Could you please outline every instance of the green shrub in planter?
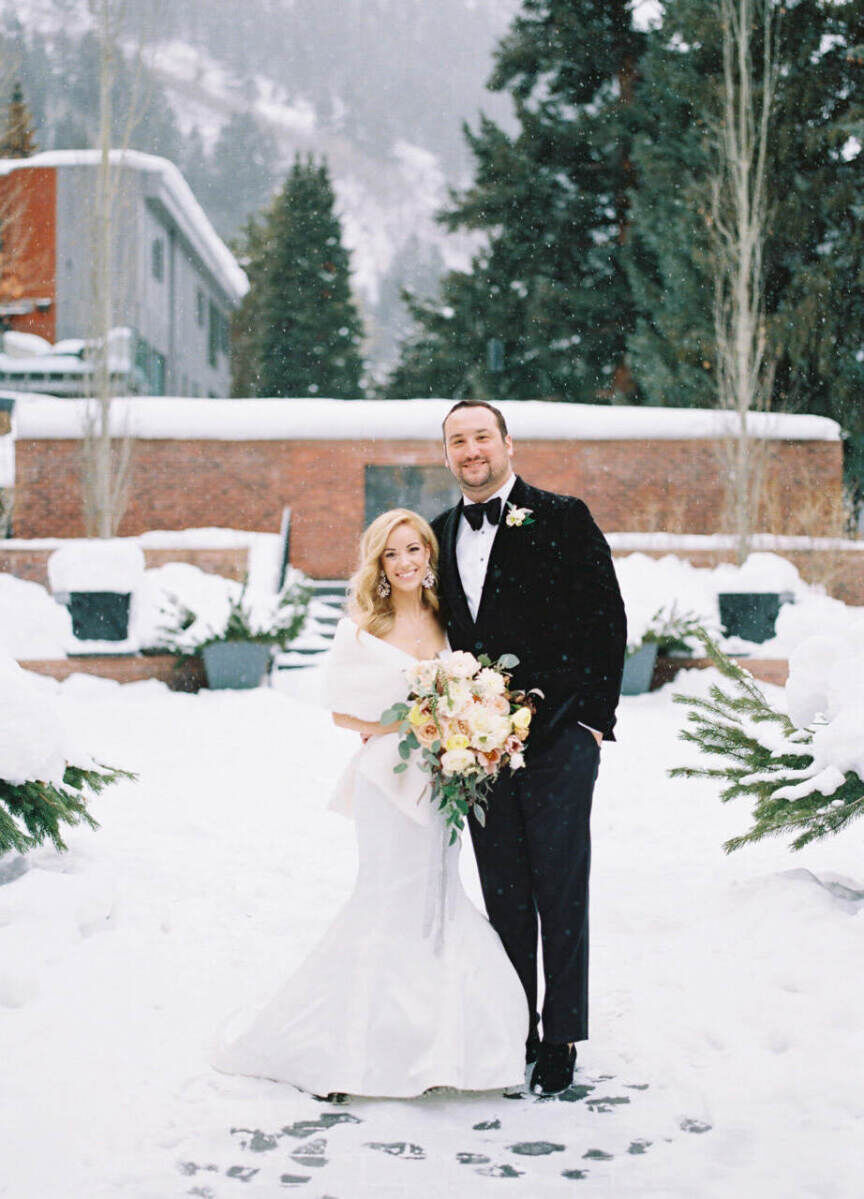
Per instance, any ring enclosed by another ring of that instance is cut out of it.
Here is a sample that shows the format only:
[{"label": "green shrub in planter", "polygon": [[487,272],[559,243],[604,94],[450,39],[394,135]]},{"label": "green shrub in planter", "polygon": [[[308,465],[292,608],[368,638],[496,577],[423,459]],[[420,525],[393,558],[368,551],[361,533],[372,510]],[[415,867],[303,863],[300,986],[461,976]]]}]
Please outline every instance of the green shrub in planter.
[{"label": "green shrub in planter", "polygon": [[306,625],[312,591],[298,571],[278,595],[249,595],[247,582],[236,592],[237,585],[226,581],[228,592],[224,597],[224,606],[208,617],[201,616],[173,596],[169,597],[170,606],[165,612],[169,622],[161,630],[166,648],[186,658],[202,655],[210,688],[248,688],[257,686],[264,676],[274,647],[286,650]]},{"label": "green shrub in planter", "polygon": [[635,695],[649,692],[657,657],[691,653],[701,625],[697,616],[691,612],[678,614],[674,603],[668,608],[657,609],[640,641],[635,645],[628,648],[622,680],[622,695]]}]

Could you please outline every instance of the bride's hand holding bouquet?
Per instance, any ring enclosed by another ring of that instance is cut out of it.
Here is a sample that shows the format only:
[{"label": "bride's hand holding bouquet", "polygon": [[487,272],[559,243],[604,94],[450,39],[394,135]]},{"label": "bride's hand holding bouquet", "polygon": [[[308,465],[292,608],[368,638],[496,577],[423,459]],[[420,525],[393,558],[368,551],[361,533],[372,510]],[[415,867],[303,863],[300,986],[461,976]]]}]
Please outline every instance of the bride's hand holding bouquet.
[{"label": "bride's hand holding bouquet", "polygon": [[405,771],[412,753],[419,751],[422,768],[430,775],[432,801],[443,811],[451,831],[450,843],[454,843],[471,808],[480,824],[485,824],[485,806],[491,785],[506,766],[513,772],[525,766],[523,753],[535,708],[534,697],[538,693],[510,689],[511,672],[519,660],[512,655],[503,655],[494,663],[487,657],[456,650],[445,658],[422,660],[405,670],[410,689],[407,701],[395,704],[382,714],[381,724],[398,724],[400,763],[393,769],[397,772]]}]

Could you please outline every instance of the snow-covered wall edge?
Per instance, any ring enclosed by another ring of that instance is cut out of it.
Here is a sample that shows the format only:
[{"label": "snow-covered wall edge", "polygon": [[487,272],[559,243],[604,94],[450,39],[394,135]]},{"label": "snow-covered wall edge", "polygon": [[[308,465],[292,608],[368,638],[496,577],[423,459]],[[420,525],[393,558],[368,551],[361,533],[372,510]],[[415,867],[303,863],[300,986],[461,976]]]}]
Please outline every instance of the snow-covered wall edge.
[{"label": "snow-covered wall edge", "polygon": [[[131,436],[143,439],[252,441],[257,440],[440,440],[442,421],[453,401],[442,399],[376,400],[289,399],[206,399],[138,397],[116,400],[112,406],[112,429],[115,436]],[[704,409],[588,405],[539,401],[502,401],[499,405],[515,440],[705,440],[736,434],[738,418],[735,413]],[[47,398],[21,394],[16,405],[16,437],[20,440],[81,438],[88,401]],[[838,423],[827,418],[805,414],[753,413],[748,424],[753,435],[767,440],[838,441],[842,435]]]}]

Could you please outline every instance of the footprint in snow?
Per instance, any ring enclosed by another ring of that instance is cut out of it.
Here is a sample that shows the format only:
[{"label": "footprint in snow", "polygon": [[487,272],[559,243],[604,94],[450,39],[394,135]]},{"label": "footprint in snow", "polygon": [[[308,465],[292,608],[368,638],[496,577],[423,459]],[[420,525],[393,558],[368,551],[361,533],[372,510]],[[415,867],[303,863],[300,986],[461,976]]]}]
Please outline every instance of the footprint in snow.
[{"label": "footprint in snow", "polygon": [[374,1150],[383,1152],[393,1156],[397,1156],[412,1160],[424,1160],[426,1156],[425,1151],[418,1145],[412,1143],[400,1142],[385,1143],[375,1142],[370,1142],[365,1145]]}]

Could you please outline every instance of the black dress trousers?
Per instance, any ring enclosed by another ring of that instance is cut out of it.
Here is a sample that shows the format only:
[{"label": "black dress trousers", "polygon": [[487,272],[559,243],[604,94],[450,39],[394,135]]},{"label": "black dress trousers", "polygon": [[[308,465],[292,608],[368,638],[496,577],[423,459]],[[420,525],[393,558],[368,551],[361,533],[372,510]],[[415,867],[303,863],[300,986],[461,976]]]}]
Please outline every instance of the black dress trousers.
[{"label": "black dress trousers", "polygon": [[600,748],[589,730],[576,723],[535,749],[528,740],[527,767],[512,774],[507,770],[491,791],[484,828],[471,816],[469,823],[487,912],[523,984],[532,1018],[532,1032],[536,1032],[538,915],[544,968],[543,1038],[553,1042],[575,1042],[588,1038],[588,967],[589,945],[588,898],[590,863],[590,815],[593,791],[598,771]]}]

